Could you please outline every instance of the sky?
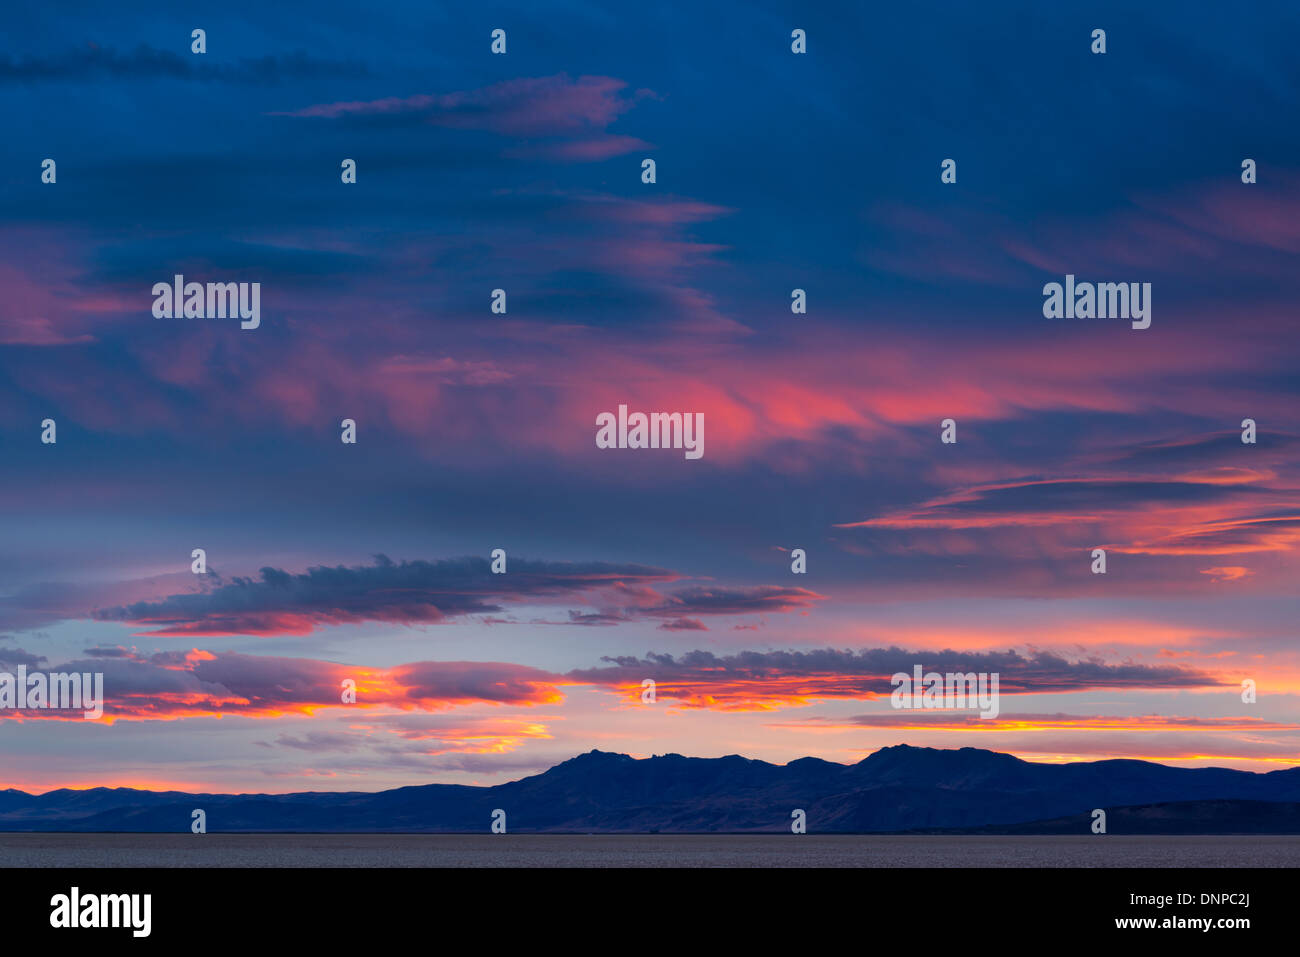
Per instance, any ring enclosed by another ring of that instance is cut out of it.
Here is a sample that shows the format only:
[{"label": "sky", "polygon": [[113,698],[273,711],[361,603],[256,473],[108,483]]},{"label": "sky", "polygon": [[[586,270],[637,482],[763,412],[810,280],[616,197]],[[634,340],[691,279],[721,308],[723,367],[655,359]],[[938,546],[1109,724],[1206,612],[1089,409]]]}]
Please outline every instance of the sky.
[{"label": "sky", "polygon": [[[1266,771],[1300,764],[1300,647],[1297,643],[1300,141],[1295,119],[1300,11],[1291,3],[1040,4],[655,3],[140,4],[8,8],[0,59],[0,203],[0,668],[103,673],[104,718],[57,710],[0,710],[0,787],[125,786],[216,791],[373,790],[429,782],[501,784],[588,750],[854,762],[885,745],[989,748],[1044,762],[1129,758]],[[914,668],[999,674],[999,716],[892,708],[890,676]],[[261,322],[154,316],[152,287],[179,274],[188,281],[260,283]],[[596,416],[619,409],[703,414],[704,451],[596,447]],[[1077,281],[1150,284],[1150,321],[1044,317],[1044,284]]]}]

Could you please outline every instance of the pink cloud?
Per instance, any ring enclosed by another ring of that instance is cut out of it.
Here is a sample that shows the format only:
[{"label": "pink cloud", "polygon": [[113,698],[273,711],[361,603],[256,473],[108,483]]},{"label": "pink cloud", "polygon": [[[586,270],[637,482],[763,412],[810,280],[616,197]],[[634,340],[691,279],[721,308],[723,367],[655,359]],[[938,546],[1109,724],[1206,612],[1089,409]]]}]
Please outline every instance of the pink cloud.
[{"label": "pink cloud", "polygon": [[429,124],[461,129],[480,129],[513,136],[544,136],[603,129],[645,97],[654,95],[645,89],[626,95],[627,82],[604,76],[581,76],[574,80],[565,73],[551,76],[508,80],[475,90],[313,105],[297,110],[273,113],[282,116],[326,118],[410,114]]},{"label": "pink cloud", "polygon": [[601,134],[573,140],[563,140],[527,145],[508,151],[507,155],[522,158],[534,158],[557,161],[584,162],[595,162],[630,153],[634,151],[651,149],[651,145],[635,137],[620,135]]}]

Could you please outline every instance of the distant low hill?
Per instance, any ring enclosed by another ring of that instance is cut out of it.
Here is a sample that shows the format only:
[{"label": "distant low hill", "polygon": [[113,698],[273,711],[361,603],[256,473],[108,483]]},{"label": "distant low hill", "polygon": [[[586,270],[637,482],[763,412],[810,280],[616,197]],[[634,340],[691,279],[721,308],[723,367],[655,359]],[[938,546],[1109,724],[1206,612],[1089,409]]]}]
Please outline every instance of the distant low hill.
[{"label": "distant low hill", "polygon": [[487,832],[494,809],[505,809],[509,832],[789,832],[793,809],[806,811],[808,833],[939,831],[977,833],[1088,833],[1094,807],[1107,810],[1108,833],[1165,834],[1300,833],[1300,768],[1258,773],[1216,768],[1188,769],[1129,759],[1062,764],[1033,764],[1007,754],[978,749],[942,750],[901,745],[883,749],[850,766],[807,757],[782,766],[736,756],[708,759],[671,754],[644,759],[593,750],[536,775],[490,787],[433,784],[376,792],[307,792],[292,794],[197,794],[102,788],[30,794],[12,789],[0,792],[0,831],[188,832],[193,808],[203,808],[210,832]]},{"label": "distant low hill", "polygon": [[[1238,800],[1203,800],[1140,805],[1107,809],[1106,833],[1116,835],[1197,835],[1300,834],[1300,803]],[[1092,817],[1090,813],[1017,824],[955,829],[929,829],[920,832],[946,834],[1061,835],[1090,833]]]}]

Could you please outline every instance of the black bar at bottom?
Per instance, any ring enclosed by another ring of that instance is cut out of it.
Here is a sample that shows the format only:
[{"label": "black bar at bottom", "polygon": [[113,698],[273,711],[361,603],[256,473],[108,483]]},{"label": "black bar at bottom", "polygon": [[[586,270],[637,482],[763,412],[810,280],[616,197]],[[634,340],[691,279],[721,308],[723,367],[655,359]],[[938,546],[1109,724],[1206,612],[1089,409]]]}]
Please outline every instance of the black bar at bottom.
[{"label": "black bar at bottom", "polygon": [[[1049,940],[1120,939],[1185,942],[1193,936],[1225,946],[1282,934],[1290,925],[1295,874],[1285,869],[447,869],[275,868],[253,869],[0,869],[0,890],[6,903],[8,940],[17,935],[80,943],[117,940],[127,944],[291,945],[374,946],[396,934],[488,947],[582,941],[610,946],[749,942],[767,952],[785,939],[810,946],[830,933],[860,935],[864,946],[889,939],[945,946],[982,939],[989,943],[1023,933],[1054,934]],[[117,911],[118,927],[53,927],[50,918],[70,925],[74,888],[81,918],[109,924]],[[143,936],[144,898],[102,896],[148,894],[148,936]]]}]

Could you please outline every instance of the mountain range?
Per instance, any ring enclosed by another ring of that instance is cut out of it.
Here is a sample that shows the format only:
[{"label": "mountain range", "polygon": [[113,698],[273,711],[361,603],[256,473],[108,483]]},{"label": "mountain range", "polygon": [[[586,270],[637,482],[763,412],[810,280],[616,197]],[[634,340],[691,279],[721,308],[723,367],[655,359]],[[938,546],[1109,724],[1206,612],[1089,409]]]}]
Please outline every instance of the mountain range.
[{"label": "mountain range", "polygon": [[899,745],[878,750],[856,764],[844,765],[809,757],[779,765],[737,756],[698,758],[669,754],[642,759],[593,749],[536,775],[489,787],[435,784],[372,792],[306,792],[286,794],[215,794],[121,788],[61,789],[37,795],[13,789],[0,791],[0,831],[160,832],[189,831],[193,809],[203,809],[209,832],[488,832],[495,810],[505,810],[508,832],[596,832],[609,833],[790,832],[793,810],[805,810],[808,833],[921,832],[1089,834],[1094,808],[1107,810],[1107,833],[1154,834],[1300,833],[1300,767],[1261,773],[1218,768],[1181,768],[1132,759],[1045,765],[982,749],[943,750]]}]

